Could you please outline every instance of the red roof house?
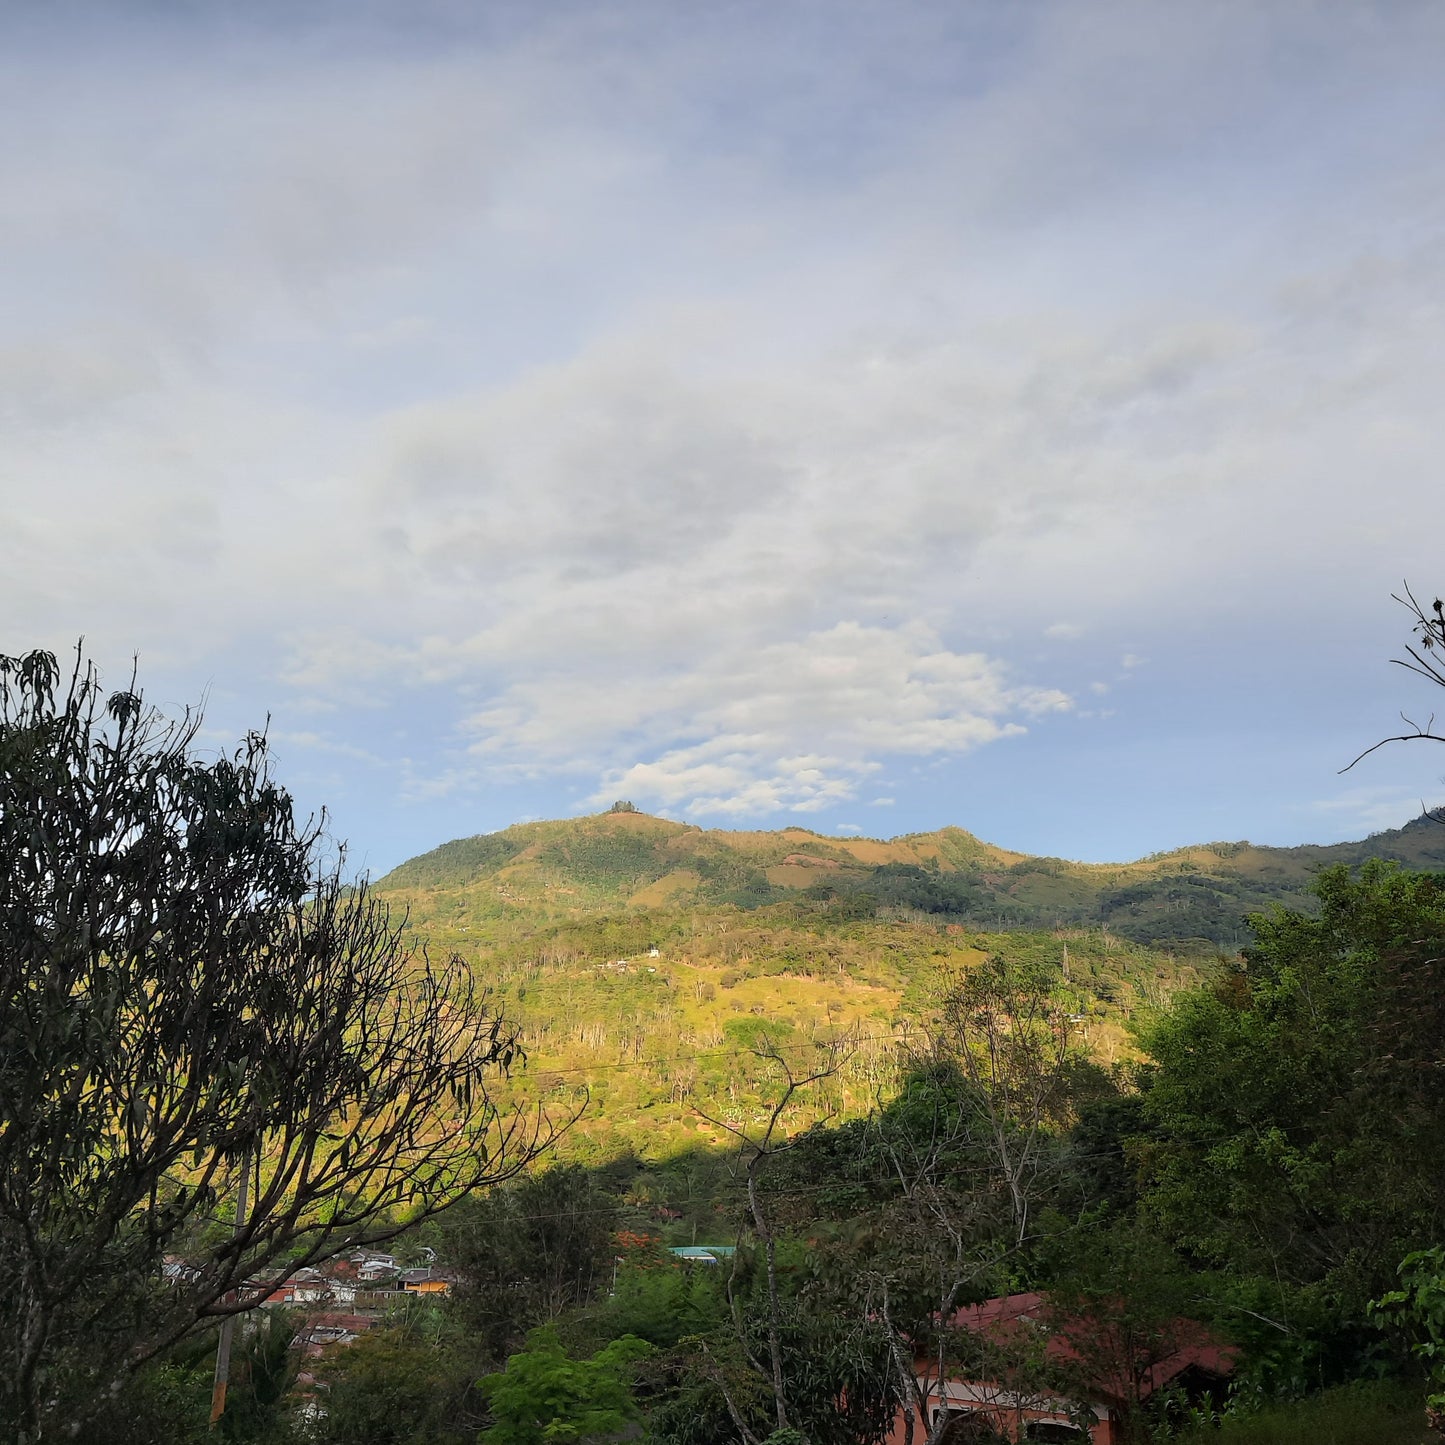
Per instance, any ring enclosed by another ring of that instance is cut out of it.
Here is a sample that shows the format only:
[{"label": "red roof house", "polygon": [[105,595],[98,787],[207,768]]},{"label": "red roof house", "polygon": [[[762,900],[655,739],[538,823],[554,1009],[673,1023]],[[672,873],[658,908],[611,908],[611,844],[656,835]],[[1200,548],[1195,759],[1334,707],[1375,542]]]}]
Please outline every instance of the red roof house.
[{"label": "red roof house", "polygon": [[[972,1369],[945,1363],[941,1376],[937,1358],[914,1360],[920,1407],[912,1413],[912,1445],[924,1445],[941,1414],[947,1419],[938,1445],[962,1445],[995,1440],[1121,1445],[1128,1418],[1163,1387],[1204,1388],[1226,1379],[1234,1367],[1234,1353],[1197,1322],[1182,1317],[1143,1325],[1127,1309],[1100,1302],[1088,1312],[1067,1313],[1036,1292],[997,1298],[956,1311],[948,1325],[964,1346],[948,1353],[972,1360]],[[901,1413],[890,1436],[890,1445],[903,1445],[911,1434]]]}]

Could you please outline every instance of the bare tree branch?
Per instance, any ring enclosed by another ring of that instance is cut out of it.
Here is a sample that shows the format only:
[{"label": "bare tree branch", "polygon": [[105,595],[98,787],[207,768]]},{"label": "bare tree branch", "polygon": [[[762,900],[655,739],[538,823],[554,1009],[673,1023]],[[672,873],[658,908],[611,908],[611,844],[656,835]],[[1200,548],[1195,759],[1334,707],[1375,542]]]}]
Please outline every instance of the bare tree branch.
[{"label": "bare tree branch", "polygon": [[[694,1113],[737,1138],[745,1161],[745,1177],[749,1211],[756,1232],[764,1247],[768,1304],[769,1381],[772,1389],[778,1430],[797,1427],[789,1420],[781,1338],[781,1310],[776,1261],[776,1236],[761,1202],[758,1177],[761,1164],[793,1147],[792,1141],[777,1139],[778,1129],[797,1095],[836,1073],[855,1050],[848,1042],[814,1044],[823,1054],[823,1062],[815,1070],[804,1072],[796,1070],[775,1042],[761,1035],[751,1053],[768,1065],[779,1078],[780,1086],[760,1135],[710,1115],[694,1105]],[[760,1367],[748,1351],[730,1277],[729,1298],[740,1343],[755,1367]]]}]

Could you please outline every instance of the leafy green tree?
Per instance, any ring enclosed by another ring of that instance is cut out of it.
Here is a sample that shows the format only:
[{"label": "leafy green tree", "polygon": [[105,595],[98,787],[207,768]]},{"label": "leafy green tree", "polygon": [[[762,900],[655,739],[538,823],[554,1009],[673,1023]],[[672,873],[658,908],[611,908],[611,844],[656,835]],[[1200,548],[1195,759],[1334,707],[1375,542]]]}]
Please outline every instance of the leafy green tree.
[{"label": "leafy green tree", "polygon": [[345,1348],[331,1351],[313,1367],[322,1387],[316,1397],[324,1413],[303,1432],[308,1445],[472,1445],[485,1415],[474,1383],[483,1352],[443,1315],[430,1310],[416,1310],[388,1327],[372,1330]]},{"label": "leafy green tree", "polygon": [[655,1265],[650,1260],[647,1268],[626,1264],[619,1269],[614,1289],[581,1317],[581,1329],[602,1341],[632,1334],[663,1350],[674,1348],[683,1338],[700,1336],[728,1318],[723,1271],[712,1267],[680,1267],[665,1254]]},{"label": "leafy green tree", "polygon": [[629,1335],[612,1342],[589,1359],[574,1360],[562,1346],[554,1325],[545,1325],[532,1332],[526,1349],[510,1357],[504,1371],[485,1378],[480,1384],[495,1422],[480,1436],[485,1445],[551,1445],[555,1442],[603,1442],[619,1437],[639,1413],[630,1388],[636,1363],[652,1350],[647,1343]]},{"label": "leafy green tree", "polygon": [[463,1202],[442,1225],[442,1252],[464,1278],[456,1306],[466,1325],[481,1337],[494,1359],[501,1360],[535,1326],[557,1319],[564,1311],[586,1305],[609,1286],[613,1273],[618,1203],[592,1173],[575,1163],[557,1166]]},{"label": "leafy green tree", "polygon": [[1063,1230],[1047,1247],[1049,1276],[1048,1305],[1051,1319],[1062,1324],[1076,1357],[1070,1368],[1077,1397],[1082,1398],[1089,1381],[1108,1380],[1118,1392],[1123,1441],[1146,1441],[1152,1438],[1158,1399],[1146,1405],[1152,1369],[1198,1338],[1200,1327],[1191,1316],[1198,1312],[1201,1290],[1170,1246],[1142,1218],[1128,1216],[1109,1218],[1095,1226]]},{"label": "leafy green tree", "polygon": [[1405,1257],[1398,1270],[1402,1288],[1387,1293],[1372,1304],[1372,1311],[1383,1321],[1394,1320],[1408,1327],[1418,1336],[1412,1347],[1415,1354],[1424,1361],[1433,1390],[1425,1402],[1429,1427],[1445,1436],[1445,1248],[1436,1246],[1427,1250],[1415,1251]]},{"label": "leafy green tree", "polygon": [[[804,1271],[795,1266],[783,1272],[784,1293],[775,1317],[768,1300],[764,1270],[752,1260],[734,1291],[736,1313],[725,1314],[657,1359],[651,1371],[648,1434],[659,1445],[710,1445],[719,1440],[741,1440],[744,1445],[759,1445],[782,1428],[791,1430],[813,1445],[875,1445],[887,1437],[897,1409],[886,1336],[878,1325],[837,1311],[830,1301],[812,1295]],[[772,1338],[778,1342],[789,1427],[776,1426],[776,1402],[767,1366]]]},{"label": "leafy green tree", "polygon": [[222,1439],[258,1444],[280,1440],[285,1437],[287,1399],[299,1373],[300,1359],[290,1347],[298,1324],[297,1315],[289,1310],[267,1310],[252,1316],[252,1327],[246,1332],[230,1370],[232,1382],[219,1428]]},{"label": "leafy green tree", "polygon": [[1284,910],[1253,920],[1258,940],[1237,968],[1212,987],[1180,996],[1143,1040],[1154,1061],[1141,1108],[1151,1136],[1139,1140],[1137,1154],[1147,1183],[1145,1205],[1184,1246],[1211,1262],[1330,1295],[1344,1316],[1359,1320],[1365,1299],[1386,1287],[1395,1260],[1445,1231],[1445,1040],[1439,1031],[1445,976],[1445,878],[1374,863],[1352,878],[1344,868],[1328,869],[1318,878],[1319,917]]},{"label": "leafy green tree", "polygon": [[[265,738],[251,734],[235,753],[209,761],[196,754],[199,714],[168,723],[132,688],[105,698],[95,672],[79,659],[67,680],[49,653],[0,658],[0,1279],[0,1430],[30,1442],[82,1430],[129,1373],[225,1314],[254,1306],[289,1269],[383,1237],[522,1167],[546,1140],[535,1117],[502,1114],[487,1089],[518,1053],[514,1029],[492,1012],[460,962],[438,967],[415,955],[383,904],[327,863],[320,824],[297,822],[290,797],[272,778]],[[251,1199],[234,1229],[217,1231],[209,1221],[233,1206],[244,1179]],[[162,1286],[162,1265],[168,1252],[185,1252],[189,1265]]]}]

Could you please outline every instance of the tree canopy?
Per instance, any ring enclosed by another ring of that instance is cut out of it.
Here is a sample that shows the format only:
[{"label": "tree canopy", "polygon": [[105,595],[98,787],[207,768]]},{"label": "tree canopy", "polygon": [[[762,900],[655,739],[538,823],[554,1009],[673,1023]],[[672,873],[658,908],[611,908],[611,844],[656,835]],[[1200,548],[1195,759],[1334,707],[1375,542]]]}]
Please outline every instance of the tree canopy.
[{"label": "tree canopy", "polygon": [[[104,697],[96,673],[79,656],[67,679],[50,653],[0,658],[0,1278],[0,1417],[32,1441],[83,1421],[123,1373],[218,1316],[254,1305],[287,1270],[381,1238],[522,1167],[548,1138],[540,1117],[502,1113],[488,1088],[519,1057],[515,1029],[489,1006],[457,959],[438,964],[407,946],[400,923],[363,886],[347,886],[319,823],[298,821],[290,796],[273,780],[265,737],[252,733],[234,752],[206,760],[197,749],[199,713],[168,722],[133,687]],[[239,1220],[234,1205],[244,1179],[251,1201]]]},{"label": "tree canopy", "polygon": [[1149,1183],[1148,1204],[1181,1241],[1204,1257],[1303,1286],[1321,1286],[1358,1306],[1385,1285],[1405,1249],[1445,1229],[1445,1072],[1442,1068],[1442,994],[1445,988],[1445,878],[1374,863],[1353,877],[1341,867],[1318,878],[1319,917],[1283,910],[1254,920],[1257,942],[1213,987],[1184,995],[1144,1038],[1154,1064],[1142,1108],[1155,1133],[1138,1148]]}]

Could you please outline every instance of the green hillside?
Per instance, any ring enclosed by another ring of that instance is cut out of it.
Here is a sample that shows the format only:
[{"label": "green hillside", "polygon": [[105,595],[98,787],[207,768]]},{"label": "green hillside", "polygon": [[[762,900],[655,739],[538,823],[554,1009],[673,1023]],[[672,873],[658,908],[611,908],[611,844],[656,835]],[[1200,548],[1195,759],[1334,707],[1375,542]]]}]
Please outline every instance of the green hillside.
[{"label": "green hillside", "polygon": [[1086,865],[1007,852],[955,828],[885,840],[838,839],[795,827],[771,833],[706,830],[629,810],[526,825],[449,843],[405,863],[375,884],[435,953],[456,952],[471,963],[507,1014],[522,1024],[529,1065],[513,1087],[561,1107],[587,1094],[592,1101],[568,1151],[598,1160],[624,1152],[655,1159],[724,1143],[726,1133],[700,1116],[736,1123],[752,1117],[769,1091],[767,1069],[751,1052],[760,1035],[803,1058],[819,1042],[847,1040],[849,1063],[809,1105],[812,1114],[860,1114],[872,1104],[899,1048],[920,1039],[947,979],[994,953],[1044,966],[1093,1056],[1106,1067],[1133,1055],[1130,1021],[1198,981],[1248,938],[1247,915],[1277,904],[1311,908],[1310,879],[1326,864],[1383,856],[1417,867],[1445,867],[1445,830],[1423,822],[1355,844],[1284,849],[1215,843],[1120,865]]},{"label": "green hillside", "polygon": [[1445,869],[1445,827],[1423,819],[1355,843],[1278,848],[1211,842],[1123,864],[1084,864],[1008,852],[955,827],[883,840],[829,838],[798,827],[769,833],[707,830],[634,812],[613,812],[592,817],[518,825],[500,832],[451,842],[403,864],[378,882],[377,890],[406,900],[419,923],[485,928],[519,915],[537,923],[626,909],[665,910],[729,906],[746,912],[782,902],[823,903],[850,917],[953,921],[977,928],[1101,928],[1136,943],[1171,948],[1237,948],[1248,939],[1247,917],[1274,904],[1310,908],[1309,880],[1324,866],[1382,857],[1416,868]]}]

